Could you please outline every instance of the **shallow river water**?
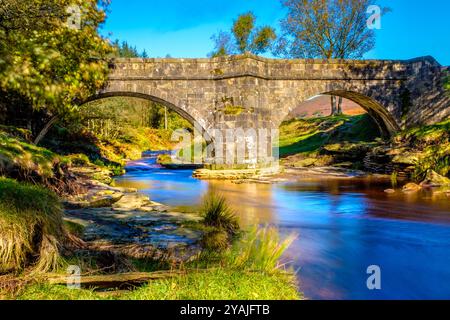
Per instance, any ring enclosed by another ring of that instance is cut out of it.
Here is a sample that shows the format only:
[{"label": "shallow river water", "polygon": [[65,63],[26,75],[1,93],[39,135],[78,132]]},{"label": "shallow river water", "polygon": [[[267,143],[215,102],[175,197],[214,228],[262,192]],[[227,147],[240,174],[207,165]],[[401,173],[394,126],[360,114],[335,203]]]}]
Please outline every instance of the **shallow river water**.
[{"label": "shallow river water", "polygon": [[[444,194],[434,195],[425,193],[417,194],[387,194],[383,190],[390,187],[388,182],[360,179],[345,180],[323,179],[296,180],[274,184],[236,184],[226,181],[202,181],[192,178],[192,170],[166,170],[155,164],[155,156],[151,155],[138,161],[129,162],[127,174],[116,179],[116,185],[138,188],[140,192],[148,194],[152,200],[175,207],[197,205],[203,194],[212,189],[223,194],[238,213],[242,226],[268,223],[278,226],[283,236],[294,232],[298,237],[285,256],[284,261],[297,270],[301,291],[310,299],[450,299],[450,198]],[[367,289],[367,268],[372,265],[380,266],[381,273],[381,290],[371,290]]]}]

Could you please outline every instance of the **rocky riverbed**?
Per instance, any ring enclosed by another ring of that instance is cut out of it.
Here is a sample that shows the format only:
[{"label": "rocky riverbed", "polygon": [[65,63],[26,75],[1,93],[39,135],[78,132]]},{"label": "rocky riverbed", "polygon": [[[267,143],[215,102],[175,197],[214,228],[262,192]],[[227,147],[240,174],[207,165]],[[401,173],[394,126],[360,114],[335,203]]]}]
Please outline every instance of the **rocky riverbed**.
[{"label": "rocky riverbed", "polygon": [[118,253],[122,253],[137,258],[160,256],[170,251],[174,260],[186,260],[197,253],[200,248],[198,244],[203,234],[195,227],[201,219],[198,215],[172,211],[170,207],[150,200],[148,196],[142,195],[134,189],[113,187],[91,179],[84,179],[82,183],[87,192],[67,199],[65,203],[65,220],[83,226],[83,232],[80,238],[89,246]]}]

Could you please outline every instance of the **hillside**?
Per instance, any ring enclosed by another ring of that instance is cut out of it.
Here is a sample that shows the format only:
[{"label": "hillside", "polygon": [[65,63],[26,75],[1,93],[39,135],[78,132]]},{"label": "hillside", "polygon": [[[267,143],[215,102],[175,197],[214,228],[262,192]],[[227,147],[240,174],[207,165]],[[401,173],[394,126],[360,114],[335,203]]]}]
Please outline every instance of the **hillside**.
[{"label": "hillside", "polygon": [[[330,96],[318,96],[310,100],[300,103],[289,115],[287,119],[298,118],[310,118],[315,117],[330,116]],[[365,112],[358,104],[352,101],[347,99],[343,99],[342,107],[344,114],[352,116],[364,114]]]}]

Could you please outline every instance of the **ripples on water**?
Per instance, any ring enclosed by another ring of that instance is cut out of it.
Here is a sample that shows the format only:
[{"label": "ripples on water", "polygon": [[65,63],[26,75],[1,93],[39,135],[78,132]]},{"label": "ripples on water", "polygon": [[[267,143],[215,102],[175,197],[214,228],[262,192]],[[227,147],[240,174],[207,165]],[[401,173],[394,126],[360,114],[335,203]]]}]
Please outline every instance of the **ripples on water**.
[{"label": "ripples on water", "polygon": [[[117,178],[116,184],[120,186],[135,187],[150,195],[152,200],[173,206],[197,206],[201,196],[210,189],[222,193],[237,210],[243,226],[268,223],[277,225],[283,234],[298,233],[299,237],[284,257],[298,272],[301,289],[309,299],[450,299],[450,199],[444,195],[434,196],[430,194],[387,194],[382,191],[390,185],[386,182],[363,180],[305,180],[271,185],[259,184],[235,184],[225,181],[202,181],[192,178],[192,170],[166,170],[155,164],[155,155],[150,153],[148,158],[129,163],[126,175]],[[380,265],[382,274],[382,290],[369,291],[366,286],[367,277],[366,270],[369,265]]]}]

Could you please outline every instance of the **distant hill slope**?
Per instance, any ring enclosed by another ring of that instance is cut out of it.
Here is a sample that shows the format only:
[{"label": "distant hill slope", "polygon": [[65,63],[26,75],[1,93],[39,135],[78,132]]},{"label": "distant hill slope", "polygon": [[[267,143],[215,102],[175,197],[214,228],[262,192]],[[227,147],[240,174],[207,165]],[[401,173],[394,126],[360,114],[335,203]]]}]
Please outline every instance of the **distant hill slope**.
[{"label": "distant hill slope", "polygon": [[[301,103],[299,103],[298,107],[291,112],[286,120],[294,118],[310,118],[320,116],[329,116],[331,112],[330,96],[319,96],[315,98]],[[358,104],[352,101],[344,98],[342,106],[344,114],[349,115],[360,115],[366,113]]]}]

